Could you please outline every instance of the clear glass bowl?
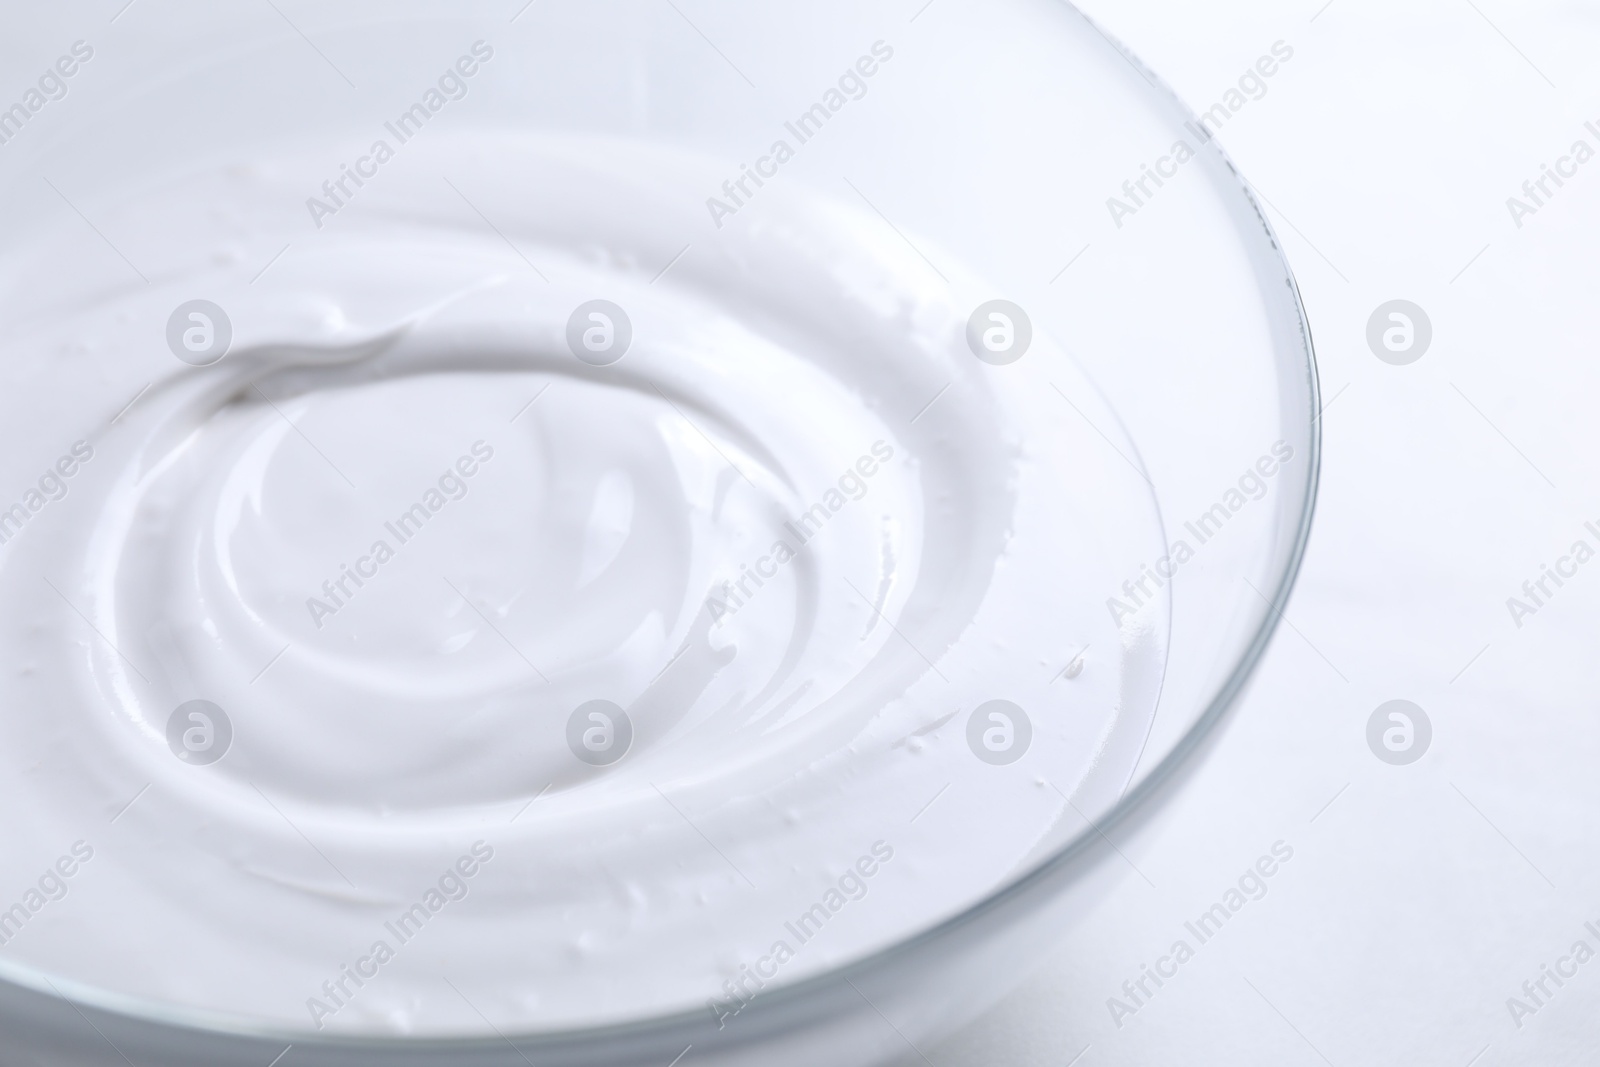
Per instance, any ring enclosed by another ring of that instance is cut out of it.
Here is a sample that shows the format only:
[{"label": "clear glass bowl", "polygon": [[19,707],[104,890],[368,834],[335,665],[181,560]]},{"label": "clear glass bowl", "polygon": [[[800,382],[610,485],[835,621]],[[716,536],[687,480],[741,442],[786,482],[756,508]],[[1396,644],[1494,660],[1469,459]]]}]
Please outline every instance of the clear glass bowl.
[{"label": "clear glass bowl", "polygon": [[[1083,823],[997,890],[957,915],[843,967],[765,990],[725,1028],[703,1008],[580,1031],[505,1033],[460,1041],[336,1038],[186,1011],[35,971],[0,955],[0,1029],[11,1052],[56,1064],[266,1065],[292,1044],[292,1064],[668,1064],[688,1050],[693,1063],[873,1064],[946,1033],[1000,998],[1119,875],[1108,835],[1130,849],[1173,801],[1260,657],[1287,597],[1309,533],[1319,462],[1318,395],[1310,333],[1291,272],[1264,213],[1205,127],[1155,77],[1068,4],[1039,0],[882,6],[831,0],[776,9],[718,0],[599,0],[581,5],[358,3],[226,11],[196,2],[127,7],[104,25],[50,7],[8,13],[6,67],[30,73],[41,55],[81,38],[96,50],[66,97],[0,147],[0,184],[14,220],[7,242],[63,224],[55,185],[90,219],[105,205],[134,203],[162,175],[218,163],[248,165],[278,149],[361,137],[469,41],[491,41],[499,58],[478,75],[458,126],[644,141],[727,161],[732,174],[878,41],[895,50],[864,100],[783,166],[783,180],[879,217],[881,235],[982,276],[1071,352],[1122,423],[1096,432],[1150,483],[1171,552],[1110,597],[1168,596],[1167,658],[1147,731],[1120,757],[1133,773],[1079,800]],[[305,238],[309,224],[297,204],[281,219],[281,244]],[[716,241],[715,212],[695,241]]]}]

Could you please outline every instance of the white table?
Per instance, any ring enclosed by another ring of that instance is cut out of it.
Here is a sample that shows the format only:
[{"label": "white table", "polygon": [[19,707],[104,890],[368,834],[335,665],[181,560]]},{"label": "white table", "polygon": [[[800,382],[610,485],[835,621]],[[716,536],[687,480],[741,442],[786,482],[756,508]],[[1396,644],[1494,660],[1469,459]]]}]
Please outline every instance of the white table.
[{"label": "white table", "polygon": [[[1197,110],[1207,108],[1276,40],[1290,44],[1295,58],[1223,130],[1223,144],[1267,200],[1302,287],[1316,338],[1326,408],[1323,483],[1310,551],[1287,617],[1221,745],[1155,847],[1129,856],[1152,884],[1129,868],[1119,893],[1064,936],[1053,964],[991,1014],[941,1046],[923,1049],[935,1065],[1082,1065],[1556,1065],[1600,1062],[1600,959],[1560,962],[1580,938],[1599,954],[1600,870],[1599,559],[1587,562],[1517,627],[1506,602],[1581,539],[1600,550],[1600,476],[1594,319],[1600,285],[1600,157],[1585,164],[1518,226],[1506,201],[1582,139],[1600,153],[1600,77],[1600,10],[1569,0],[1431,0],[1427,2],[1212,0],[1089,0],[1084,9],[1133,49]],[[1115,1024],[1106,1001],[1164,952],[1255,860],[1280,838],[1295,849],[1260,900],[1251,902],[1132,1015]],[[1394,297],[1416,301],[1435,327],[1431,350],[1408,367],[1381,363],[1365,342],[1368,316]],[[1367,749],[1366,721],[1381,702],[1415,700],[1432,719],[1433,742],[1419,762],[1391,767]],[[1576,976],[1546,983],[1536,1012],[1514,1019],[1507,1001],[1557,963]]]}]

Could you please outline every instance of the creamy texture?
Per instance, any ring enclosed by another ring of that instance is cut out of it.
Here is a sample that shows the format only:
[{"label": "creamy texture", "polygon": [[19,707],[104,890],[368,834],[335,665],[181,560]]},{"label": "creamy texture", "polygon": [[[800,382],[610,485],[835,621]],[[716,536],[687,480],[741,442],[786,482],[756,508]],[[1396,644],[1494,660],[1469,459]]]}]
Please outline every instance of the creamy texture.
[{"label": "creamy texture", "polygon": [[[886,946],[966,907],[1085,826],[1132,774],[1160,685],[1166,619],[1155,604],[1116,628],[1104,600],[1164,548],[1159,517],[1114,415],[1049,336],[1005,367],[977,360],[965,341],[970,310],[997,295],[942,256],[943,279],[872,214],[778,183],[719,232],[703,216],[729,165],[601,142],[536,141],[482,133],[415,143],[349,206],[255,277],[285,242],[277,221],[318,187],[329,154],[186,176],[95,214],[118,233],[165,226],[181,255],[144,285],[77,282],[67,243],[14,248],[0,267],[4,389],[0,497],[18,499],[79,442],[91,455],[0,549],[0,806],[13,840],[0,861],[0,897],[10,900],[80,840],[95,851],[63,896],[12,930],[0,961],[164,1004],[298,1030],[455,1034],[584,1025],[706,1006],[755,968],[770,988]],[[162,331],[173,308],[196,297],[216,302],[232,320],[229,354],[207,368],[174,359]],[[568,347],[568,317],[596,298],[625,309],[633,337],[620,361],[593,367]],[[1020,761],[993,766],[968,747],[969,716],[993,699],[1025,708],[1032,738]],[[178,758],[185,730],[220,727],[173,711],[197,699],[222,709],[231,738],[215,762]],[[582,759],[620,727],[576,710],[624,708],[632,736],[620,758]]]}]

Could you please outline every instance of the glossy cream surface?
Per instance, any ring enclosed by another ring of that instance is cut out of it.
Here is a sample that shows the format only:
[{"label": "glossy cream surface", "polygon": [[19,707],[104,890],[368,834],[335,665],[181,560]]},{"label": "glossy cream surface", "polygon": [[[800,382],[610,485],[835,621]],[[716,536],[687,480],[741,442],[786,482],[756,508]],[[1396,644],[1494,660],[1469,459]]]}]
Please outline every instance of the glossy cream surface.
[{"label": "glossy cream surface", "polygon": [[[774,181],[755,210],[715,229],[704,208],[730,164],[617,143],[478,133],[431,137],[280,255],[269,224],[324,180],[327,154],[185,173],[129,204],[95,204],[100,225],[121,234],[165,226],[184,260],[124,287],[76,281],[71,240],[9,245],[0,266],[0,508],[17,505],[0,534],[0,809],[11,842],[0,856],[0,908],[20,903],[0,960],[90,988],[277,1029],[467,1035],[588,1025],[698,1008],[729,1014],[754,992],[881,949],[967,907],[1083,827],[1132,774],[1161,681],[1166,621],[1161,601],[1115,621],[1106,600],[1166,547],[1135,448],[1071,358],[1042,332],[1013,364],[980,361],[966,340],[972,309],[1003,294],[947,265],[941,278],[905,239],[861,207]],[[168,348],[168,317],[196,298],[224,309],[233,338],[223,359],[193,367]],[[632,339],[607,366],[575,356],[568,320],[594,299],[623,309]],[[1014,763],[986,762],[974,711],[997,699],[1024,709],[1031,737]]]}]

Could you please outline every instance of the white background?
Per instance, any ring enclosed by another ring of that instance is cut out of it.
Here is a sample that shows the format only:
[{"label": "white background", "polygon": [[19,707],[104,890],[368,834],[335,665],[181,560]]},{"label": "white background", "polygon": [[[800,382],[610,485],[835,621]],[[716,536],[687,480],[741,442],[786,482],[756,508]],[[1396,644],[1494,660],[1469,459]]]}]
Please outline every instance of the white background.
[{"label": "white background", "polygon": [[[1309,554],[1286,619],[1226,735],[1155,848],[1131,853],[1120,891],[1067,935],[1049,969],[970,1030],[903,1063],[1109,1066],[1154,1064],[1409,1065],[1591,1064],[1600,1060],[1600,957],[1588,963],[1518,1028],[1505,1002],[1581,938],[1600,951],[1584,922],[1600,923],[1600,743],[1596,693],[1600,559],[1589,563],[1518,629],[1505,601],[1566,551],[1600,515],[1594,319],[1599,291],[1600,159],[1591,162],[1518,229],[1505,201],[1581,138],[1600,151],[1600,115],[1600,5],[1572,0],[1440,0],[1436,2],[1093,0],[1080,5],[1199,110],[1210,106],[1279,39],[1295,57],[1221,132],[1226,149],[1267,202],[1302,287],[1317,345],[1325,404],[1323,482]],[[1114,1025],[1106,1001],[1166,949],[1251,864],[1281,838],[1295,857],[1135,1015]],[[1433,347],[1410,367],[1380,363],[1365,343],[1368,316],[1395,297],[1421,304],[1434,323]],[[1381,763],[1366,746],[1366,720],[1381,702],[1415,700],[1434,724],[1430,751],[1409,767]]]}]

